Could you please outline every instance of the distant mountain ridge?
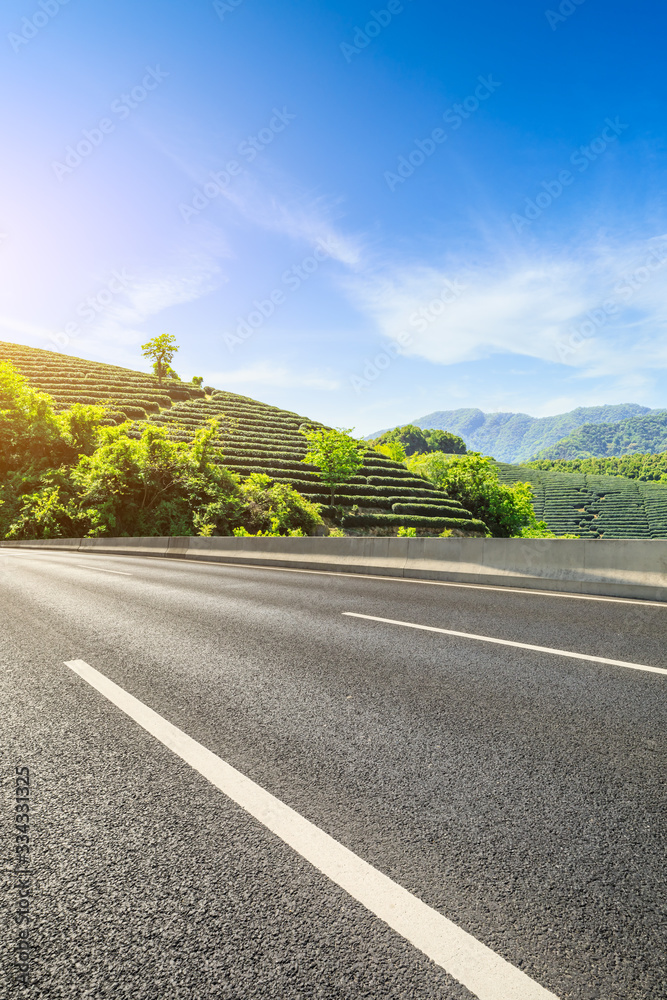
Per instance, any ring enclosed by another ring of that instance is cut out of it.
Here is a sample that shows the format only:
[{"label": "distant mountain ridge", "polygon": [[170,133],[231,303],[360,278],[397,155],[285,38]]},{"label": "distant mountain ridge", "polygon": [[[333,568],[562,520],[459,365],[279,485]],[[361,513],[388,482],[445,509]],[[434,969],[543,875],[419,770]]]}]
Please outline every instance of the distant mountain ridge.
[{"label": "distant mountain ridge", "polygon": [[617,423],[585,424],[553,445],[540,451],[535,457],[537,459],[566,460],[618,456],[642,453],[654,454],[667,451],[667,410],[652,410],[642,416],[634,417]]},{"label": "distant mountain ridge", "polygon": [[[469,449],[491,455],[500,461],[511,463],[526,461],[549,449],[549,454],[538,457],[579,457],[579,454],[551,454],[552,447],[585,426],[603,425],[617,425],[632,419],[642,419],[645,415],[664,413],[638,404],[616,404],[591,407],[580,407],[566,413],[549,417],[536,418],[524,413],[486,413],[476,408],[463,408],[454,410],[433,412],[410,422],[424,429],[442,429],[461,436]],[[662,449],[643,446],[644,451],[657,451]],[[639,435],[645,446],[647,435]],[[611,453],[604,450],[603,455]]]}]

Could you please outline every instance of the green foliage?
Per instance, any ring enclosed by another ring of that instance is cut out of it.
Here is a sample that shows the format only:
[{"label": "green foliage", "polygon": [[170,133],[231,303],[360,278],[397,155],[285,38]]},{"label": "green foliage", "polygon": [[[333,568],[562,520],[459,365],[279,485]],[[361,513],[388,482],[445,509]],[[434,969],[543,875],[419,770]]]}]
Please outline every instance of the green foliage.
[{"label": "green foliage", "polygon": [[[33,392],[46,392],[54,399],[53,412],[45,415],[45,422],[29,419],[29,431],[13,449],[15,469],[0,475],[0,534],[18,518],[24,497],[58,487],[57,499],[65,506],[71,501],[73,486],[66,470],[93,446],[80,437],[76,443],[59,422],[75,404],[107,404],[102,423],[122,424],[127,417],[122,408],[143,419],[127,428],[128,437],[138,439],[146,423],[165,428],[169,440],[188,446],[210,418],[218,421],[218,429],[211,443],[211,460],[226,467],[238,474],[238,481],[258,471],[306,496],[311,503],[328,504],[331,496],[316,467],[303,462],[308,447],[299,429],[306,418],[234,393],[202,388],[192,383],[166,379],[161,391],[155,376],[38,349],[0,342],[0,359],[13,361]],[[583,537],[628,537],[667,538],[667,491],[661,483],[661,458],[633,456],[604,460],[618,463],[617,468],[585,465],[561,473],[516,466],[498,466],[500,482],[510,485],[520,479],[532,482],[536,520],[544,520],[557,537],[579,532]],[[436,506],[438,514],[457,502],[425,481],[413,478],[403,464],[369,448],[357,473],[334,490],[338,511],[328,507],[326,516],[337,520],[354,505],[396,517],[407,527],[408,518],[424,512],[424,505]],[[485,415],[470,411],[465,434],[476,434],[473,425],[480,416],[490,434],[484,440],[502,442],[502,426],[518,434],[523,418],[531,425],[523,441],[537,441],[542,423],[525,416]],[[576,411],[577,424],[644,412],[638,406]],[[229,510],[228,527],[201,520],[191,529],[221,533],[243,523],[234,500]],[[620,470],[635,477],[635,460],[645,462],[635,479],[592,474]],[[0,437],[0,462],[12,451],[10,437]],[[52,498],[40,516],[46,531],[54,510]],[[557,418],[544,418],[557,421],[560,436],[572,429]],[[410,505],[417,511],[412,516],[393,504]],[[272,530],[268,521],[247,531]],[[454,425],[446,429],[462,434]],[[89,427],[95,434],[94,418]],[[78,527],[75,534],[89,529]]]},{"label": "green foliage", "polygon": [[585,424],[575,431],[549,447],[533,454],[535,459],[562,460],[582,459],[597,457],[614,457],[637,453],[659,453],[667,450],[667,410],[651,412],[615,423]]},{"label": "green foliage", "polygon": [[417,527],[411,527],[399,526],[397,533],[397,537],[417,537]]},{"label": "green foliage", "polygon": [[636,453],[620,456],[583,458],[567,460],[563,459],[539,460],[523,463],[528,468],[545,471],[620,476],[643,481],[667,481],[667,451],[656,453]]},{"label": "green foliage", "polygon": [[153,362],[153,369],[158,378],[159,385],[161,386],[163,378],[167,377],[169,373],[174,371],[170,366],[174,356],[178,349],[175,337],[170,334],[162,334],[146,342],[141,348],[143,356]]},{"label": "green foliage", "polygon": [[363,465],[365,449],[365,445],[350,436],[350,429],[336,428],[315,428],[305,425],[300,429],[308,444],[308,450],[303,460],[319,469],[321,481],[331,490],[330,504],[333,506],[336,488],[352,478]]},{"label": "green foliage", "polygon": [[[78,406],[56,417],[47,398],[35,394],[13,370],[1,369],[4,441],[10,441],[13,450],[6,453],[17,467],[3,481],[3,501],[8,495],[6,537],[11,539],[90,536],[136,536],[229,534],[237,527],[254,534],[307,534],[322,524],[318,508],[284,483],[274,483],[269,477],[252,475],[242,481],[220,463],[221,454],[213,445],[219,426],[214,419],[198,429],[189,443],[170,440],[166,429],[148,423],[136,437],[131,423],[110,427],[99,425],[105,410]],[[20,452],[21,434],[40,444],[32,453]],[[50,469],[44,464],[59,452],[63,460],[58,469]],[[44,443],[45,434],[50,456]]]},{"label": "green foliage", "polygon": [[245,507],[244,524],[249,528],[255,527],[255,533],[292,534],[312,534],[317,527],[323,523],[320,514],[320,505],[312,503],[287,484],[274,482],[268,476],[260,474],[252,474],[241,484],[241,493]]},{"label": "green foliage", "polygon": [[480,409],[470,408],[434,412],[420,419],[419,424],[424,428],[443,428],[463,438],[470,450],[479,451],[507,463],[528,460],[543,449],[556,444],[559,440],[586,424],[616,423],[648,413],[648,408],[634,404],[615,405],[578,408],[570,412],[549,417],[535,418],[523,413],[484,413]]},{"label": "green foliage", "polygon": [[444,501],[441,503],[415,503],[411,504],[401,503],[392,504],[392,509],[394,513],[420,516],[433,516],[456,517],[473,516],[471,512],[467,510],[460,505]]},{"label": "green foliage", "polygon": [[407,457],[405,448],[401,441],[395,440],[389,442],[375,445],[374,450],[396,462],[404,463]]},{"label": "green foliage", "polygon": [[195,386],[200,387],[202,386],[203,382],[203,377],[201,376],[193,376],[191,381]]},{"label": "green foliage", "polygon": [[395,428],[386,432],[371,442],[375,450],[380,450],[380,446],[399,443],[403,446],[405,455],[409,456],[438,451],[455,454],[465,454],[466,446],[462,438],[456,435],[440,429],[429,429],[425,430],[415,425],[410,424]]},{"label": "green foliage", "polygon": [[414,516],[406,515],[382,514],[357,514],[352,513],[343,515],[342,526],[346,528],[351,527],[388,527],[411,526],[425,528],[433,530],[442,530],[448,528],[477,533],[487,534],[487,527],[482,521],[468,517],[454,518]]},{"label": "green foliage", "polygon": [[542,520],[535,522],[521,528],[520,537],[525,538],[554,538],[575,539],[580,537],[580,534],[569,533],[557,534],[551,530],[546,522]]},{"label": "green foliage", "polygon": [[0,476],[19,469],[38,469],[46,467],[51,460],[57,466],[71,454],[71,450],[63,440],[61,426],[52,408],[50,397],[33,389],[10,362],[0,362]]},{"label": "green foliage", "polygon": [[521,534],[522,528],[534,525],[536,519],[532,504],[533,494],[528,483],[516,483],[509,485],[500,483],[496,466],[492,460],[477,453],[471,453],[464,456],[447,456],[441,453],[434,453],[429,455],[416,456],[408,462],[410,471],[422,474],[460,503],[476,517],[485,523],[493,537],[514,537]]}]

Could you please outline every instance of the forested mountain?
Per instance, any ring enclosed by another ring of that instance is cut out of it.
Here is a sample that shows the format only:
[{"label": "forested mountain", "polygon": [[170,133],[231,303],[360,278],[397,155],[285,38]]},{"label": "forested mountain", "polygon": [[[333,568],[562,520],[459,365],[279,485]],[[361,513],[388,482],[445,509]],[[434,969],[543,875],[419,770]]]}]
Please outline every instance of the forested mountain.
[{"label": "forested mountain", "polygon": [[[618,404],[605,406],[581,407],[567,413],[550,417],[536,418],[523,413],[484,413],[481,409],[469,408],[434,412],[410,422],[424,429],[440,429],[454,433],[463,438],[469,450],[478,451],[506,462],[518,462],[530,459],[543,449],[555,444],[584,425],[611,424],[651,413],[650,408],[635,404]],[[658,447],[643,450],[662,450]],[[381,431],[370,436],[376,437]]]},{"label": "forested mountain", "polygon": [[652,410],[645,414],[615,423],[585,424],[553,445],[535,454],[535,459],[567,460],[592,457],[621,456],[636,453],[659,453],[667,450],[667,410]]}]

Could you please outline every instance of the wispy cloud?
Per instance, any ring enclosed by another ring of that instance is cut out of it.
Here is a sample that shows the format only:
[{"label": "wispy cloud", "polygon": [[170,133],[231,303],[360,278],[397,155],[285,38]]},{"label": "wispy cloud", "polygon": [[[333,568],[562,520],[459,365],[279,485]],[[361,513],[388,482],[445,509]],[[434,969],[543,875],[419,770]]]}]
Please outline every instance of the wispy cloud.
[{"label": "wispy cloud", "polygon": [[[237,151],[236,160],[241,170],[220,183],[215,181],[230,160],[207,148],[207,141],[201,136],[189,136],[187,143],[178,137],[167,139],[147,132],[145,137],[166,156],[178,171],[185,174],[202,195],[203,212],[210,212],[213,218],[223,204],[230,205],[246,221],[259,228],[278,233],[311,246],[321,242],[332,248],[331,256],[343,264],[356,269],[363,259],[364,247],[363,239],[343,232],[335,221],[341,212],[341,200],[310,194],[277,169],[271,161],[270,149],[261,153],[257,160],[247,161]],[[199,150],[195,157],[192,152],[193,146]],[[219,191],[213,192],[217,182]]]},{"label": "wispy cloud", "polygon": [[485,267],[451,261],[441,267],[419,265],[393,266],[349,279],[346,286],[361,310],[373,319],[382,335],[403,345],[400,352],[445,365],[510,353],[571,366],[587,376],[615,375],[667,363],[667,348],[664,332],[667,321],[667,236],[622,247],[583,247],[567,253],[490,261]]}]

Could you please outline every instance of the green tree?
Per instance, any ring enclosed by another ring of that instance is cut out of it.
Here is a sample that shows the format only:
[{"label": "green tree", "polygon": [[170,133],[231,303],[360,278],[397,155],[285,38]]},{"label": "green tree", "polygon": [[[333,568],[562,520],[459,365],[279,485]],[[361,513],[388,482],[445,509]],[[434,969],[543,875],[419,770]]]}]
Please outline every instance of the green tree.
[{"label": "green tree", "polygon": [[320,471],[321,480],[331,491],[331,506],[334,502],[336,487],[342,485],[356,474],[363,464],[366,446],[349,435],[352,429],[336,428],[316,428],[303,425],[300,429],[308,443],[308,451],[302,461],[316,466]]},{"label": "green tree", "polygon": [[53,400],[47,394],[35,391],[11,362],[0,362],[0,477],[13,471],[44,468],[49,464],[55,467],[67,457],[69,451],[61,436],[61,426],[53,409]]},{"label": "green tree", "polygon": [[432,452],[438,451],[451,454],[465,454],[467,450],[466,444],[460,436],[444,430],[433,428],[425,431],[429,451]]},{"label": "green tree", "polygon": [[[496,468],[491,458],[473,452],[465,455],[449,456],[441,452],[435,452],[430,454],[412,457],[408,463],[408,468],[415,474],[424,476],[455,499],[487,525],[493,537],[520,537],[528,529],[524,537],[548,537],[542,533],[549,530],[544,523],[537,522],[532,504],[533,494],[530,484],[518,482],[511,485],[502,484],[499,480]],[[532,530],[539,534],[531,536],[527,532]]]},{"label": "green tree", "polygon": [[387,443],[375,445],[374,450],[396,462],[405,463],[406,459],[406,452],[403,444],[399,441],[392,441]]},{"label": "green tree", "polygon": [[409,424],[389,430],[375,439],[370,443],[375,447],[396,442],[403,445],[406,455],[425,454],[436,451],[455,454],[466,454],[466,446],[463,439],[452,433],[438,429],[423,429],[415,425]]},{"label": "green tree", "polygon": [[171,367],[171,362],[178,349],[174,335],[168,334],[162,334],[150,340],[141,347],[143,356],[153,361],[153,369],[158,378],[159,385],[162,386],[163,378],[170,377],[179,378]]}]

